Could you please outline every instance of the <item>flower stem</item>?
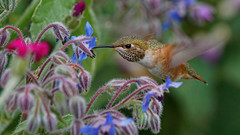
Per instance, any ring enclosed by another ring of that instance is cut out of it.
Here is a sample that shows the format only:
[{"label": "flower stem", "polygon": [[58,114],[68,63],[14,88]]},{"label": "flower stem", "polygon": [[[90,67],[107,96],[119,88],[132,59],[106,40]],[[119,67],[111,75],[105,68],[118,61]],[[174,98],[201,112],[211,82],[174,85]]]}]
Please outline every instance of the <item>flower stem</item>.
[{"label": "flower stem", "polygon": [[[87,40],[91,40],[91,38],[84,38],[82,39],[78,40],[80,39],[75,40],[71,40],[67,42],[62,46],[61,50],[63,51],[66,47],[72,43],[86,41]],[[85,45],[84,47],[86,48]],[[87,51],[86,53],[88,53]]]},{"label": "flower stem", "polygon": [[52,27],[53,27],[57,24],[51,24],[47,26],[41,31],[41,32],[38,36],[35,42],[37,44],[38,43],[45,32]]},{"label": "flower stem", "polygon": [[42,83],[42,87],[46,86],[47,84],[54,80],[58,79],[59,80],[64,79],[64,77],[60,76],[54,76],[50,78]]},{"label": "flower stem", "polygon": [[[17,32],[21,40],[24,41],[24,39],[22,32],[17,28],[12,26],[7,26],[5,27],[4,27],[2,31],[4,31],[8,29],[11,29]],[[26,42],[24,42],[24,43],[25,43]]]},{"label": "flower stem", "polygon": [[136,90],[123,100],[119,103],[113,107],[111,108],[113,109],[117,109],[122,106],[122,105],[130,99],[135,95],[141,91],[145,89],[150,87],[155,88],[156,86],[151,84],[147,84],[149,85],[146,85]]},{"label": "flower stem", "polygon": [[50,62],[51,58],[50,56],[44,63],[41,68],[38,74],[38,77],[39,79],[42,72],[48,63]]},{"label": "flower stem", "polygon": [[123,84],[117,91],[113,97],[110,101],[107,107],[108,110],[112,105],[115,100],[119,94],[124,88],[125,87],[130,83],[131,83],[139,81],[136,79],[132,79],[134,80],[130,80]]},{"label": "flower stem", "polygon": [[34,75],[29,71],[26,72],[29,77],[39,86],[40,84]]},{"label": "flower stem", "polygon": [[101,88],[96,92],[98,93],[95,93],[95,94],[89,103],[86,110],[85,114],[87,114],[91,106],[98,96],[105,90],[106,90],[107,86],[105,86]]}]

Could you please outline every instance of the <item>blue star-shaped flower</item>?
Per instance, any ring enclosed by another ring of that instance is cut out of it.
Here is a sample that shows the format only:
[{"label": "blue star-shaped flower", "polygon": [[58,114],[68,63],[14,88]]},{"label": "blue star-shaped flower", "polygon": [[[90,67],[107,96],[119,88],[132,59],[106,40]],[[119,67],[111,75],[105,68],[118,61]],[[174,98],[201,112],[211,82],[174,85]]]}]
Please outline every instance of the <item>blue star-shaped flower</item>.
[{"label": "blue star-shaped flower", "polygon": [[92,126],[85,126],[85,127],[80,129],[80,133],[92,135],[98,135],[99,129],[100,131],[100,126],[97,128],[96,128]]},{"label": "blue star-shaped flower", "polygon": [[[163,99],[163,95],[162,94],[160,95],[158,91],[152,91],[148,93],[147,93],[145,97],[143,99],[142,106],[142,110],[144,114],[147,110],[149,105],[149,101],[152,96],[154,96],[159,102]],[[170,76],[168,76],[167,80],[163,87],[163,89],[166,89],[172,87],[177,88],[181,86],[182,84],[182,82],[172,82],[170,78]]]},{"label": "blue star-shaped flower", "polygon": [[115,128],[113,127],[118,126],[124,127],[131,123],[134,120],[131,118],[127,118],[123,120],[119,123],[114,123],[113,118],[113,117],[109,112],[106,117],[106,122],[98,127],[99,128],[92,127],[94,126],[85,126],[85,127],[80,129],[80,133],[94,135],[98,135],[99,130],[103,127],[106,126],[110,126],[110,128],[108,132],[111,135],[115,135]]},{"label": "blue star-shaped flower", "polygon": [[[78,59],[75,51],[72,58],[73,63],[74,62],[76,62],[77,58],[79,63],[81,66],[82,64],[82,60],[86,59],[87,58],[87,54],[84,52],[83,52],[79,49],[78,48],[79,53],[78,51],[79,56]],[[86,35],[84,36],[89,37],[91,37],[92,33],[93,35],[93,30],[89,22],[87,22],[85,27]],[[88,44],[88,48],[91,49],[95,47],[96,41],[95,43],[96,38],[94,37],[89,41],[84,43]],[[78,37],[74,36],[71,36],[70,39],[73,40]]]}]

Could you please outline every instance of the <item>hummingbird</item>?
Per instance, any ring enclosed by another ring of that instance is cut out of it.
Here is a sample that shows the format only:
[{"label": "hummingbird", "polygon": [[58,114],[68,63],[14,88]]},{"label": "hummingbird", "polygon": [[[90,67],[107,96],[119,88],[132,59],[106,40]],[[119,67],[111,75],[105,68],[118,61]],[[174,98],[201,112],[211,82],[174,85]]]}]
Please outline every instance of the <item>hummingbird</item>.
[{"label": "hummingbird", "polygon": [[[190,65],[186,61],[196,56],[199,52],[199,48],[195,47],[189,47],[176,43],[164,44],[160,42],[155,39],[149,38],[146,39],[138,36],[124,36],[113,43],[109,45],[96,46],[92,49],[103,48],[112,48],[118,52],[121,57],[131,62],[135,62],[140,64],[147,68],[149,72],[164,81],[166,81],[167,77],[170,76],[171,81],[175,81],[181,79],[190,79],[194,78],[206,84],[208,83],[202,79]],[[188,56],[188,51],[190,51],[194,56]],[[202,51],[207,49],[207,47],[200,49]],[[196,51],[197,48],[197,53]]]}]

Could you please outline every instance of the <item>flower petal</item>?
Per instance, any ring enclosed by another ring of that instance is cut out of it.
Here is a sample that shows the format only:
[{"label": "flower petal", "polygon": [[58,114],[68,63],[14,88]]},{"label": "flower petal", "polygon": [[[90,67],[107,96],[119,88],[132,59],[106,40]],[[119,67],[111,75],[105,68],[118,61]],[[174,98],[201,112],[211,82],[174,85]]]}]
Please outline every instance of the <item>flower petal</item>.
[{"label": "flower petal", "polygon": [[95,47],[96,41],[95,43],[96,38],[94,37],[90,40],[89,45],[90,50],[91,49]]},{"label": "flower petal", "polygon": [[80,53],[79,56],[78,60],[80,65],[82,65],[82,60],[86,59],[87,58],[87,54],[85,53]]},{"label": "flower petal", "polygon": [[142,104],[142,110],[144,114],[147,110],[149,105],[149,101],[151,97],[155,95],[155,93],[148,93],[144,98]]},{"label": "flower petal", "polygon": [[126,126],[132,122],[133,122],[133,119],[131,118],[127,118],[125,119],[120,122],[120,126],[124,127],[125,126]]},{"label": "flower petal", "polygon": [[109,130],[109,134],[111,135],[115,135],[115,130],[114,125],[111,125],[110,129]]},{"label": "flower petal", "polygon": [[109,112],[106,117],[106,121],[104,125],[113,124],[113,118],[111,114]]},{"label": "flower petal", "polygon": [[86,33],[86,37],[91,37],[92,33],[93,35],[93,30],[89,22],[87,22],[85,28]]},{"label": "flower petal", "polygon": [[89,134],[93,132],[95,128],[96,131],[96,128],[92,126],[86,126],[84,127],[79,130],[81,134],[82,133],[85,134]]}]

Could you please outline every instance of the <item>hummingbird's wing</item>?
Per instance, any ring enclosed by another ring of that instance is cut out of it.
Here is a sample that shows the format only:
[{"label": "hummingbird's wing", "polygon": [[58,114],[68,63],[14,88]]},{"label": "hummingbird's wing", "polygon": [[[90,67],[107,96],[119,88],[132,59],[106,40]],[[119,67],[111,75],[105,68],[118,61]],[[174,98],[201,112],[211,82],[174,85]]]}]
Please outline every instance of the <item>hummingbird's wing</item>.
[{"label": "hummingbird's wing", "polygon": [[224,27],[223,26],[215,28],[211,33],[203,36],[199,36],[198,38],[196,38],[191,42],[186,42],[179,44],[176,43],[174,47],[174,50],[170,64],[171,67],[175,67],[179,65],[184,62],[186,62],[191,59],[197,56],[210,49],[215,47],[219,47],[223,46],[229,37],[230,37],[231,33],[228,27]]}]

